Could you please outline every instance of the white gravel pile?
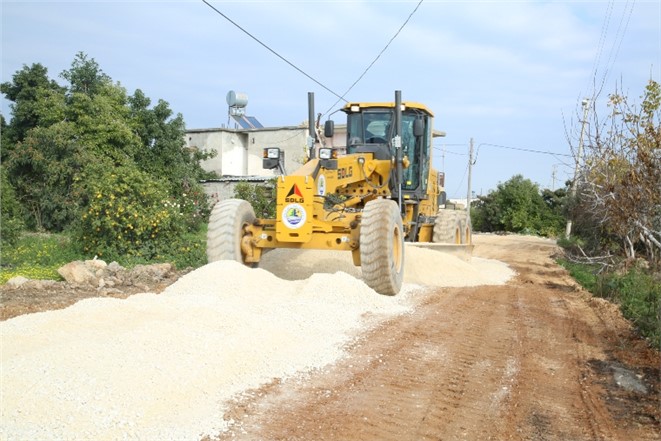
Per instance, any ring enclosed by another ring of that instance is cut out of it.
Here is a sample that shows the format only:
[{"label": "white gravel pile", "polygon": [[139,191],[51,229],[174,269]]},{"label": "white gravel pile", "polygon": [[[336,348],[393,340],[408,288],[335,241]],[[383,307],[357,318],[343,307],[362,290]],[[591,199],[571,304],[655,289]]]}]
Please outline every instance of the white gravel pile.
[{"label": "white gravel pile", "polygon": [[[2,367],[0,374],[0,438],[15,440],[111,440],[130,439],[153,440],[198,440],[202,435],[222,432],[224,403],[235,394],[278,378],[282,378],[332,363],[343,354],[342,349],[359,331],[374,325],[385,318],[410,311],[419,297],[426,295],[410,283],[395,297],[380,296],[355,277],[346,273],[321,273],[299,278],[308,266],[333,270],[342,265],[322,252],[320,263],[313,255],[293,257],[279,250],[268,254],[270,261],[263,264],[277,273],[284,271],[295,281],[284,280],[262,269],[249,269],[235,262],[215,262],[186,275],[161,294],[138,294],[124,300],[99,298],[84,300],[66,309],[22,316],[0,323]],[[449,267],[444,255],[435,253],[411,269],[411,254],[408,248],[407,282],[435,285],[442,280],[425,274],[425,265],[431,265],[439,276]],[[454,272],[468,269],[455,262]],[[431,263],[428,259],[434,256],[439,260]]]},{"label": "white gravel pile", "polygon": [[[504,284],[515,274],[506,263],[494,260],[472,257],[470,262],[465,261],[453,255],[433,250],[407,245],[405,251],[405,264],[404,279],[405,283],[434,287],[454,287]],[[260,267],[269,271],[282,279],[291,280],[299,280],[307,278],[316,273],[334,273],[340,271],[361,279],[361,268],[353,265],[351,254],[346,252],[337,252],[314,250],[295,250],[281,249],[264,254]]]}]

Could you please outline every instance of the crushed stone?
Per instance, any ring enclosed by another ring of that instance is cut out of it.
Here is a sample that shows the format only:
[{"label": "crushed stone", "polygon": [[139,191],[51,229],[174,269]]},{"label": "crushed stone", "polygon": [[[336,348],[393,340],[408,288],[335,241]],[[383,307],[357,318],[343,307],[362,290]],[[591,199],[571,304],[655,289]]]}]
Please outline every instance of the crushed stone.
[{"label": "crushed stone", "polygon": [[224,404],[235,395],[278,378],[285,378],[330,364],[344,355],[343,349],[361,331],[372,328],[386,318],[412,311],[418,301],[428,293],[422,287],[504,283],[514,272],[500,262],[474,258],[472,264],[431,250],[407,248],[405,285],[396,297],[380,296],[363,283],[347,252],[339,256],[329,252],[278,250],[267,253],[260,269],[251,269],[232,261],[214,262],[185,275],[159,295],[144,292],[125,299],[97,298],[82,300],[69,308],[20,316],[0,323],[2,369],[0,375],[2,399],[0,405],[0,439],[79,440],[153,439],[194,440],[223,431],[227,423],[222,420]]}]

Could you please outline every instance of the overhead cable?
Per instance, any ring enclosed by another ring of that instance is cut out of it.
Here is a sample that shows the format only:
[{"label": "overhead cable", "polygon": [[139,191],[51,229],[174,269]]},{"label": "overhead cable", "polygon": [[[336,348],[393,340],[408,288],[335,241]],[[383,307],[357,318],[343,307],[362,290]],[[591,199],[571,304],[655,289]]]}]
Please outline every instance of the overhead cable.
[{"label": "overhead cable", "polygon": [[468,171],[469,166],[467,165],[465,169],[462,177],[456,189],[452,194],[456,195],[460,188],[461,188]]},{"label": "overhead cable", "polygon": [[635,5],[635,0],[631,1],[631,6],[628,11],[628,15],[623,27],[624,18],[627,13],[627,8],[629,5],[629,1],[627,0],[619,22],[615,37],[606,65],[599,90],[602,90],[610,74],[610,72],[614,66],[620,51],[621,45],[628,29],[629,24]]},{"label": "overhead cable", "polygon": [[208,2],[207,0],[202,0],[203,2],[217,13],[243,32],[254,40],[286,63],[305,76],[332,94],[337,97],[341,100],[348,101],[338,94],[307,73],[280,54],[246,30]]},{"label": "overhead cable", "polygon": [[424,0],[420,0],[412,11],[397,31],[384,47],[374,59],[347,90],[340,97],[322,116],[326,115],[342,100],[347,101],[345,98],[346,96],[353,88],[367,73],[395,39],[400,34],[403,29],[407,24],[418,9]]},{"label": "overhead cable", "polygon": [[481,143],[478,147],[478,153],[479,151],[479,147],[483,145],[488,146],[500,148],[529,152],[532,153],[545,154],[553,156],[560,156],[573,157],[572,155],[568,154],[557,153],[548,151],[535,150],[533,149],[513,147],[509,146],[499,145],[487,143]]},{"label": "overhead cable", "polygon": [[456,152],[439,147],[435,146],[433,146],[433,149],[436,150],[440,151],[445,154],[445,153],[454,155],[463,156],[468,156],[468,154],[466,153],[462,153]]},{"label": "overhead cable", "polygon": [[598,95],[596,90],[597,74],[602,55],[610,24],[611,16],[612,16],[614,0],[609,0],[603,22],[599,39],[595,53],[595,57],[593,61],[592,76],[592,85],[593,91],[592,95],[593,99]]}]

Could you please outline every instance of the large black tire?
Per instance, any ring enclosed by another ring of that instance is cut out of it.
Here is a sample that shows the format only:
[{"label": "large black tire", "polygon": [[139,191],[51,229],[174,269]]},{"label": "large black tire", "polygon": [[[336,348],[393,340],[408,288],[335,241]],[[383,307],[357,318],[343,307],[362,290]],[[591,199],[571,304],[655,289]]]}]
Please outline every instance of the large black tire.
[{"label": "large black tire", "polygon": [[384,295],[396,295],[400,291],[403,279],[404,265],[404,235],[401,216],[398,206],[394,201],[386,199],[377,199],[367,203],[363,212],[360,233],[360,253],[363,278],[366,284],[377,292]]},{"label": "large black tire", "polygon": [[241,250],[241,241],[245,233],[244,228],[254,222],[255,216],[252,206],[246,201],[238,199],[228,199],[216,204],[213,208],[210,217],[207,238],[207,253],[208,261],[212,262],[220,260],[234,260],[245,264],[249,266],[255,266],[251,263],[245,263],[245,257]]},{"label": "large black tire", "polygon": [[438,212],[433,230],[432,242],[436,243],[457,244],[461,243],[461,233],[462,229],[460,222],[459,215],[460,211],[447,209],[443,209]]}]

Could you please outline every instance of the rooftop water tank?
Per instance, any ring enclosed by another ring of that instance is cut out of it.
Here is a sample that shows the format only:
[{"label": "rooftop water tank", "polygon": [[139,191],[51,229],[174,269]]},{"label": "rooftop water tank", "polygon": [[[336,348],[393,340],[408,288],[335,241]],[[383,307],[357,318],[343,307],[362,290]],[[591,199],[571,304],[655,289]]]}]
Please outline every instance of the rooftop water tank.
[{"label": "rooftop water tank", "polygon": [[248,98],[247,94],[230,90],[226,97],[227,104],[231,107],[246,107],[248,102]]}]

